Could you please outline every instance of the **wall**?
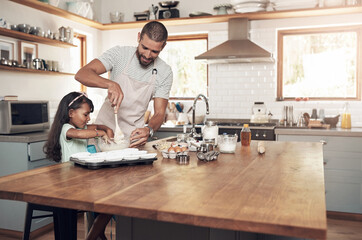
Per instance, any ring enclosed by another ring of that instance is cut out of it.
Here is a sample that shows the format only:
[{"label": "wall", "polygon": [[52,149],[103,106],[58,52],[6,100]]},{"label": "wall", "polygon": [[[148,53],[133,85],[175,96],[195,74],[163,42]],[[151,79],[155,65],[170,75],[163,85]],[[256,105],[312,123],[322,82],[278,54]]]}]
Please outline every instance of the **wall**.
[{"label": "wall", "polygon": [[[279,102],[275,102],[276,94],[276,63],[260,64],[210,64],[209,69],[209,87],[210,117],[225,118],[250,118],[251,108],[254,101],[264,101],[268,109],[273,114],[273,118],[280,118],[284,104],[294,105],[295,115],[305,111],[311,113],[312,108],[324,108],[326,115],[336,115],[341,112],[344,102],[340,101]],[[80,33],[87,35],[88,45],[87,52],[88,62],[99,55],[104,51],[116,45],[137,45],[137,32],[142,29],[133,29],[101,31],[55,16],[5,0],[1,0],[0,16],[12,23],[27,23],[47,29],[55,30],[62,26],[70,26]],[[70,76],[59,76],[19,73],[4,71],[0,71],[0,95],[13,94],[19,95],[19,99],[47,99],[51,101],[51,107],[53,112],[61,97],[70,91],[79,90],[79,84]],[[293,18],[285,19],[252,21],[250,36],[252,40],[276,55],[277,49],[276,40],[276,31],[280,29],[319,26],[337,24],[362,24],[362,14],[352,14],[339,16],[325,17]],[[180,26],[167,26],[170,35],[205,32],[209,34],[209,48],[217,45],[227,39],[227,23],[190,25]],[[64,60],[64,72],[72,68],[68,62],[70,50],[39,44],[39,58],[55,58],[52,60]],[[179,6],[185,6],[184,13],[196,10],[211,12],[214,2],[206,4],[206,0],[191,5],[191,1],[182,1]],[[350,101],[353,126],[362,126],[362,101]],[[93,88],[87,88],[91,98],[95,102],[96,108],[99,107],[107,91]],[[122,4],[126,1],[103,0],[101,4],[102,17],[107,15],[110,8],[117,9],[118,4]],[[199,103],[198,111],[204,111],[204,103]],[[136,7],[129,6],[131,12],[138,11]],[[143,0],[143,5],[149,6],[151,2]],[[193,102],[187,102],[186,107],[190,106]],[[99,5],[99,1],[94,2]]]},{"label": "wall", "polygon": [[[293,105],[295,118],[302,112],[308,112],[311,114],[313,108],[319,109],[324,108],[326,115],[334,116],[341,113],[343,109],[344,101],[319,101],[297,102],[292,101],[282,102],[276,102],[276,81],[277,76],[276,67],[276,63],[265,63],[242,64],[235,63],[231,64],[209,64],[209,84],[210,118],[242,118],[249,119],[251,114],[251,107],[255,101],[264,101],[269,111],[273,114],[273,118],[278,119],[282,118],[282,110],[284,105]],[[250,38],[255,42],[272,53],[277,57],[277,38],[276,34],[278,29],[326,26],[337,24],[362,24],[362,14],[350,14],[348,15],[284,19],[251,21],[250,30]],[[209,49],[223,42],[227,39],[227,23],[217,23],[215,24],[208,24],[177,26],[167,26],[170,35],[205,32],[209,33]],[[117,44],[136,45],[136,34],[140,29],[104,31],[102,31],[102,47],[105,50]],[[350,106],[352,117],[352,126],[362,126],[362,101],[350,101]],[[205,103],[198,103],[198,111],[205,112]],[[185,109],[192,105],[192,102],[185,102]]]},{"label": "wall", "polygon": [[[159,1],[146,0],[132,1],[120,0],[122,1],[108,0],[101,0],[101,10],[96,9],[97,13],[101,12],[101,22],[105,23],[109,23],[110,19],[109,15],[111,11],[119,10],[124,14],[124,21],[135,21],[134,12],[142,12],[148,10],[152,4],[159,7],[161,9],[158,3]],[[205,12],[212,14],[216,14],[216,10],[213,10],[213,7],[218,4],[224,4],[230,1],[218,0],[202,0],[194,1],[180,0],[177,8],[180,13],[180,17],[189,17],[189,14],[196,11]]]},{"label": "wall", "polygon": [[[60,100],[64,95],[71,91],[80,91],[80,84],[74,80],[74,76],[26,73],[7,71],[0,71],[0,96],[5,95],[18,95],[20,100],[50,100],[50,116],[53,117]],[[6,0],[0,0],[0,17],[4,18],[11,24],[16,24],[27,23],[31,25],[40,27],[44,30],[58,31],[58,28],[62,26],[75,28],[73,31],[86,35],[88,44],[87,52],[88,62],[100,53],[98,47],[100,44],[100,33],[98,30],[55,16]],[[71,48],[63,48],[51,46],[43,44],[38,44],[38,57],[40,58],[59,61],[59,67],[61,71],[75,73],[78,69],[72,69],[71,63],[73,61],[70,56]],[[17,43],[17,39],[8,38],[0,36],[1,39],[6,39]]]}]

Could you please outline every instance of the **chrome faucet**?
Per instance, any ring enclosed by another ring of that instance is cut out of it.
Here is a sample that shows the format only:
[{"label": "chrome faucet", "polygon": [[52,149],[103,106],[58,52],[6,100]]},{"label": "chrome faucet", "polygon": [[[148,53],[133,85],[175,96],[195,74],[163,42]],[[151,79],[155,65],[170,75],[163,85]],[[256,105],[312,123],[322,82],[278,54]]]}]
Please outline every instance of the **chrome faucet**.
[{"label": "chrome faucet", "polygon": [[209,112],[209,106],[207,98],[202,94],[198,94],[194,100],[192,108],[193,112],[192,113],[192,128],[190,134],[190,136],[196,139],[197,138],[201,138],[202,136],[202,135],[197,133],[196,131],[195,124],[195,119],[196,103],[199,98],[203,98],[206,104],[206,113],[208,116]]}]

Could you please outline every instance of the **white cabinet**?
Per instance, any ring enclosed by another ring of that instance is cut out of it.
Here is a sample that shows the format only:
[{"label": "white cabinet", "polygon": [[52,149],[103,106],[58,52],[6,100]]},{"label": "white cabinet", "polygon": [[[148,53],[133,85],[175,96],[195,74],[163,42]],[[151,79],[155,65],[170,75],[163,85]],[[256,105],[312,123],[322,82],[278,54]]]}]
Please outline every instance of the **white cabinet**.
[{"label": "white cabinet", "polygon": [[[39,142],[33,142],[29,143],[19,142],[0,142],[0,176],[3,176],[49,165],[55,164],[56,163],[46,158],[43,152],[43,148],[45,141],[41,141]],[[15,231],[23,232],[24,223],[25,219],[26,203],[22,202],[6,200],[0,200],[0,228]],[[52,222],[52,218],[40,218],[32,220],[32,226],[31,231],[35,230],[43,226]],[[36,211],[34,215],[40,214],[42,212]]]},{"label": "white cabinet", "polygon": [[289,135],[277,134],[277,141],[320,142],[323,146],[324,172],[325,176],[326,198],[326,202],[327,210],[354,213],[362,213],[362,137],[351,137],[329,136],[316,136],[294,135]]}]

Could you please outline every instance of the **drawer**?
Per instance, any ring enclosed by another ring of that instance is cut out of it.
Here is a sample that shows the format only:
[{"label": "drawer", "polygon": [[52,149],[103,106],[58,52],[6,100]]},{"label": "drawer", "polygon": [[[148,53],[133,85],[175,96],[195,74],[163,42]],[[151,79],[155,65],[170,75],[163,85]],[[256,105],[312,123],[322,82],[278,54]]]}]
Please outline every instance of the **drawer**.
[{"label": "drawer", "polygon": [[324,168],[327,169],[336,169],[345,170],[362,171],[362,153],[354,152],[344,152],[328,151],[324,151],[323,157],[324,159]]},{"label": "drawer", "polygon": [[45,142],[46,141],[40,141],[42,142],[37,142],[29,143],[28,146],[28,151],[29,161],[33,161],[46,158],[44,151],[43,153],[43,149]]},{"label": "drawer", "polygon": [[293,135],[278,135],[277,139],[279,140],[277,141],[288,141],[311,142],[323,142],[324,144],[324,151],[334,151],[351,152],[355,152],[362,153],[362,138],[360,137],[348,137],[326,136],[313,136]]},{"label": "drawer", "polygon": [[342,183],[361,184],[362,186],[362,172],[357,170],[356,171],[348,170],[339,170],[329,169],[325,169],[324,172],[325,178],[325,182],[335,182]]},{"label": "drawer", "polygon": [[57,163],[51,160],[47,159],[39,159],[41,160],[37,160],[29,161],[28,164],[28,168],[29,170],[32,169],[38,168],[46,166],[48,166],[52,165],[57,164]]}]

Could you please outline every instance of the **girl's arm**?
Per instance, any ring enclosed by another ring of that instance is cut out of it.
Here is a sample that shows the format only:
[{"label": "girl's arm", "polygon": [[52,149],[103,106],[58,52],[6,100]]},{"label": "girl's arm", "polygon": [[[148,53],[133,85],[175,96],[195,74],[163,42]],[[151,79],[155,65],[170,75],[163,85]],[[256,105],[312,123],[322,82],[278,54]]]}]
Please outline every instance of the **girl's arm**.
[{"label": "girl's arm", "polygon": [[86,126],[88,127],[86,128],[91,129],[97,129],[98,131],[101,130],[105,132],[109,139],[113,139],[114,137],[114,133],[112,129],[104,125],[91,124]]},{"label": "girl's arm", "polygon": [[99,136],[100,137],[106,136],[107,138],[107,135],[105,131],[96,129],[97,128],[89,129],[77,129],[71,128],[67,131],[66,135],[68,139],[74,138],[79,139],[87,139],[94,138]]}]

